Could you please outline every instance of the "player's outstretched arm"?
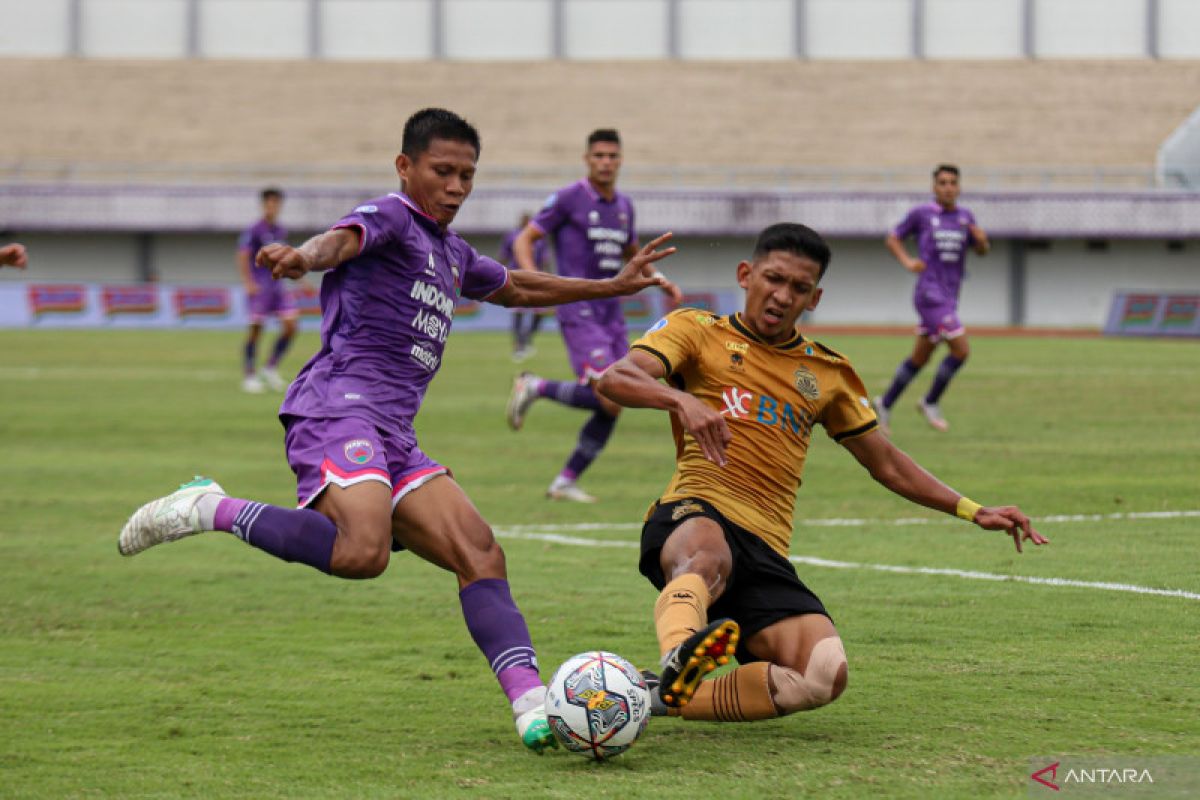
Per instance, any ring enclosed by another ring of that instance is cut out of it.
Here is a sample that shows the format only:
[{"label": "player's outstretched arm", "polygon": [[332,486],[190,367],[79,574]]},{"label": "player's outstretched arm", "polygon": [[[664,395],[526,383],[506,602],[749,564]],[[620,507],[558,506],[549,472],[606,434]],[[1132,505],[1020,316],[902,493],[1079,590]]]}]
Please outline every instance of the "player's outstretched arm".
[{"label": "player's outstretched arm", "polygon": [[885,246],[895,259],[906,269],[911,272],[918,273],[923,271],[926,266],[922,260],[910,256],[900,238],[893,232],[889,232],[885,240]]},{"label": "player's outstretched arm", "polygon": [[706,458],[721,466],[725,465],[725,451],[732,437],[725,420],[718,412],[688,393],[675,389],[659,381],[666,374],[662,362],[647,353],[633,350],[606,370],[596,385],[596,389],[601,395],[622,406],[634,408],[651,408],[669,411],[675,414],[681,425],[697,442]]},{"label": "player's outstretched arm", "polygon": [[668,233],[657,238],[642,248],[614,277],[600,280],[569,278],[525,269],[510,270],[508,283],[487,300],[505,306],[523,306],[543,307],[579,301],[631,295],[648,287],[661,285],[665,279],[660,275],[646,275],[646,267],[676,252],[676,247],[659,248],[671,238],[672,234]]},{"label": "player's outstretched arm", "polygon": [[27,264],[27,253],[24,245],[17,243],[11,243],[0,248],[0,267],[9,266],[19,269],[24,269]]},{"label": "player's outstretched arm", "polygon": [[960,495],[921,467],[877,430],[843,443],[876,480],[895,493],[915,503],[964,518],[987,530],[1003,530],[1012,537],[1018,552],[1022,552],[1022,541],[1029,541],[1038,546],[1049,541],[1034,529],[1028,517],[1015,506],[983,507]]},{"label": "player's outstretched arm", "polygon": [[329,270],[357,255],[360,249],[360,232],[355,228],[339,228],[316,235],[297,248],[279,243],[268,244],[259,250],[255,260],[258,266],[271,269],[273,278],[300,278],[309,272]]}]

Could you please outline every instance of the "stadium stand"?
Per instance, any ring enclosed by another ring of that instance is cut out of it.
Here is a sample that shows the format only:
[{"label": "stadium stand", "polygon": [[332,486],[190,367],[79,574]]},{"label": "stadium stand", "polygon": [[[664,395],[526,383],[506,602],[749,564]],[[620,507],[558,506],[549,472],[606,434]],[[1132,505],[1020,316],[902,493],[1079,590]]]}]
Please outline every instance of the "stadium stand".
[{"label": "stadium stand", "polygon": [[0,77],[8,96],[0,147],[6,161],[119,162],[133,164],[378,165],[394,156],[402,120],[417,107],[440,103],[472,117],[484,133],[487,166],[577,165],[583,136],[596,125],[618,125],[626,139],[629,165],[790,166],[921,168],[946,158],[979,167],[1152,168],[1158,146],[1195,107],[1194,87],[1200,84],[1200,63],[1171,61],[821,62],[712,63],[576,62],[508,63],[400,62],[97,61],[0,59]]}]

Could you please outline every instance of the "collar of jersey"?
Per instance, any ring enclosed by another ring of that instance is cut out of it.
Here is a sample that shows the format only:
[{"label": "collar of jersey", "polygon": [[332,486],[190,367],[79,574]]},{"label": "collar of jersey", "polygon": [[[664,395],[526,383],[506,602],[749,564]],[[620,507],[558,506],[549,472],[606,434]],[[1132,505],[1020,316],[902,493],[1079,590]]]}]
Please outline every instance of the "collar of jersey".
[{"label": "collar of jersey", "polygon": [[388,195],[399,200],[416,216],[417,220],[441,234],[448,234],[448,229],[443,230],[440,224],[437,220],[422,210],[406,195],[400,192],[393,192]]},{"label": "collar of jersey", "polygon": [[596,202],[611,203],[617,203],[620,194],[614,189],[614,194],[612,199],[608,200],[595,189],[587,178],[583,178],[579,182],[588,193],[592,200]]},{"label": "collar of jersey", "polygon": [[740,312],[736,312],[727,318],[732,327],[743,335],[758,343],[781,350],[787,350],[795,348],[805,340],[798,330],[792,339],[780,344],[771,344],[765,341],[742,322]]}]

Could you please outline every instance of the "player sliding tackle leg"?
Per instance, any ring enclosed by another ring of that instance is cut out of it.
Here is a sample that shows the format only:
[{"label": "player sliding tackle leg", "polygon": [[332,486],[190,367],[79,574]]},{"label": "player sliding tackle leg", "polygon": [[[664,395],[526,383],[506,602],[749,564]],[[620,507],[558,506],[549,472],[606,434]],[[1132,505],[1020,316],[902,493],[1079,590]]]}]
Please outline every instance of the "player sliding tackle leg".
[{"label": "player sliding tackle leg", "polygon": [[[648,675],[657,685],[656,713],[676,713],[688,719],[743,721],[770,718],[819,707],[835,700],[847,688],[848,666],[842,642],[821,600],[802,583],[788,558],[796,499],[813,427],[819,424],[887,488],[917,504],[959,516],[987,530],[1004,530],[1021,550],[1022,542],[1047,543],[1017,507],[981,507],[931,476],[882,434],[861,381],[844,356],[802,336],[795,326],[802,312],[816,307],[831,253],[821,236],[806,226],[781,222],[761,232],[750,260],[739,262],[735,275],[746,296],[743,311],[723,318],[697,309],[679,309],[658,322],[599,380],[598,391],[623,406],[660,409],[670,412],[677,455],[676,473],[647,518],[642,532],[640,570],[661,592],[654,612],[663,663],[662,676]],[[711,681],[703,678],[734,654],[741,666]]]},{"label": "player sliding tackle leg", "polygon": [[428,108],[408,120],[396,168],[405,191],[370,200],[298,249],[271,243],[259,250],[257,261],[277,278],[298,278],[311,271],[331,271],[322,283],[322,346],[292,383],[280,412],[289,464],[297,476],[298,510],[229,497],[214,481],[203,477],[137,510],[120,534],[119,551],[128,557],[155,545],[207,531],[225,531],[282,560],[305,564],[327,574],[354,579],[375,578],[387,568],[391,550],[403,548],[456,575],[465,624],[506,694],[522,741],[536,752],[555,744],[544,712],[544,693],[529,632],[508,588],[504,555],[488,526],[446,469],[420,451],[412,425],[427,387],[441,363],[457,295],[512,307],[536,307],[631,294],[662,282],[649,274],[650,266],[675,250],[659,250],[670,234],[650,242],[610,279],[597,281],[510,270],[474,251],[447,227],[470,192],[479,151],[478,132],[456,114]]}]

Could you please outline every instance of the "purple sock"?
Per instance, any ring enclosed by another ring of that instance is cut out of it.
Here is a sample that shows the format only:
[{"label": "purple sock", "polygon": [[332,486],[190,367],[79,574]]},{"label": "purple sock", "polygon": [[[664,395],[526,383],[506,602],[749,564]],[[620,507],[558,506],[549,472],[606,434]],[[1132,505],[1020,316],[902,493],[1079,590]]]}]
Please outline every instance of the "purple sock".
[{"label": "purple sock", "polygon": [[965,362],[951,355],[947,355],[940,364],[933,383],[925,399],[926,404],[936,404],[948,386],[950,381]]},{"label": "purple sock", "polygon": [[292,341],[292,336],[281,336],[274,342],[273,350],[267,365],[270,368],[275,368],[278,364],[288,349]]},{"label": "purple sock", "polygon": [[890,409],[907,386],[916,376],[920,369],[910,359],[906,359],[896,370],[892,383],[883,398],[883,406]]},{"label": "purple sock", "polygon": [[254,374],[255,370],[257,343],[253,339],[246,342],[244,349],[244,371],[245,375],[250,376]]},{"label": "purple sock", "polygon": [[568,460],[562,474],[573,479],[582,473],[600,453],[614,430],[617,418],[609,415],[603,411],[597,409],[582,428],[574,451]]},{"label": "purple sock", "polygon": [[598,398],[590,385],[567,382],[543,380],[538,389],[539,396],[553,400],[571,407],[597,411],[601,408]]},{"label": "purple sock", "polygon": [[215,530],[230,532],[249,544],[286,561],[303,563],[329,574],[331,557],[337,529],[333,522],[318,512],[306,509],[290,509],[234,498],[222,498],[215,509],[213,526]]},{"label": "purple sock", "polygon": [[460,600],[465,621],[471,636],[488,661],[511,704],[529,690],[543,685],[538,673],[536,656],[525,621],[512,598],[508,582],[502,579],[482,579],[469,584],[460,591]]}]

